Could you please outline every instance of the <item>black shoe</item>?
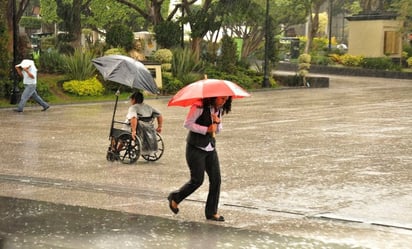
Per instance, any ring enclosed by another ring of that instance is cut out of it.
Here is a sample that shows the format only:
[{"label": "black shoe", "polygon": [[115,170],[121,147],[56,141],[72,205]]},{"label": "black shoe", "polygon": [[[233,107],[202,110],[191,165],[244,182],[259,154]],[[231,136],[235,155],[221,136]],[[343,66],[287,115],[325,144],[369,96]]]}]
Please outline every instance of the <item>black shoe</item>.
[{"label": "black shoe", "polygon": [[213,216],[209,217],[206,217],[207,220],[217,221],[222,222],[226,221],[225,220],[223,216],[217,216],[219,217]]},{"label": "black shoe", "polygon": [[171,211],[175,214],[177,214],[179,212],[179,208],[174,208],[172,205],[173,197],[172,199],[172,194],[170,194],[167,198],[169,202],[169,207]]},{"label": "black shoe", "polygon": [[49,106],[45,107],[40,111],[45,111],[49,109],[51,107]]},{"label": "black shoe", "polygon": [[23,112],[23,110],[17,109],[13,109],[14,112]]}]

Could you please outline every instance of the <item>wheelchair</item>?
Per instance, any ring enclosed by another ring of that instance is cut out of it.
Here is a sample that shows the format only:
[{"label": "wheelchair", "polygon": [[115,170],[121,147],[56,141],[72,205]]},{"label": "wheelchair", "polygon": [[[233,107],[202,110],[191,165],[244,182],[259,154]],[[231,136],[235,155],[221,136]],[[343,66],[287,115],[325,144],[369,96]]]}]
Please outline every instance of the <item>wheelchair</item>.
[{"label": "wheelchair", "polygon": [[[164,150],[164,143],[160,134],[154,129],[153,122],[154,118],[151,117],[147,119],[139,118],[136,137],[134,141],[131,132],[123,129],[112,127],[109,138],[110,138],[110,145],[108,149],[106,157],[108,161],[119,161],[126,164],[131,164],[136,162],[141,157],[147,161],[157,161],[162,157]],[[128,123],[116,121],[113,121],[113,126],[115,124],[128,125]]]},{"label": "wheelchair", "polygon": [[[115,95],[116,95],[115,103],[111,123],[110,133],[109,136],[110,144],[107,151],[106,158],[109,162],[119,161],[126,164],[131,164],[136,162],[141,157],[147,161],[157,161],[162,157],[164,150],[164,143],[162,137],[154,128],[154,117],[139,117],[138,122],[137,131],[135,140],[134,141],[131,132],[124,128],[130,126],[131,125],[125,122],[116,121],[115,118],[120,91],[118,90]],[[123,128],[118,127],[122,124]]]}]

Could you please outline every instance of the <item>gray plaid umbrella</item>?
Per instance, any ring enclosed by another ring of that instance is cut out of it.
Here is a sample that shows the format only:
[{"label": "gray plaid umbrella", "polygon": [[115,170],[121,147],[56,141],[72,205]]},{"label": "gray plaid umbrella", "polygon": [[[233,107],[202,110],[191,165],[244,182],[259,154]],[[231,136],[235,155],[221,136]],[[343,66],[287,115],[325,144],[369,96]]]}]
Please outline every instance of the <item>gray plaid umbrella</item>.
[{"label": "gray plaid umbrella", "polygon": [[121,55],[109,55],[93,59],[92,62],[94,65],[102,75],[104,79],[122,84],[130,87],[148,91],[155,94],[160,93],[149,70],[140,62],[130,57]]}]

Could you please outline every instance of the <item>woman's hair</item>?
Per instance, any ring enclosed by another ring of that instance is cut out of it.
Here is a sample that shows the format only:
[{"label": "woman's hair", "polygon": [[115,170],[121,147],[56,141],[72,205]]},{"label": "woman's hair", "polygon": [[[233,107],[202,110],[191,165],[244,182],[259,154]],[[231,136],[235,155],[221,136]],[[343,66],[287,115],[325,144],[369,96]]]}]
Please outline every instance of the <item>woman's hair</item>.
[{"label": "woman's hair", "polygon": [[[225,113],[229,113],[231,110],[232,98],[230,95],[224,104],[222,108],[223,112],[222,113],[223,116]],[[213,105],[217,97],[214,97],[210,98],[204,98],[202,102],[203,102],[203,106],[209,106]]]},{"label": "woman's hair", "polygon": [[139,104],[143,102],[144,101],[144,97],[142,93],[140,92],[137,92],[133,93],[130,97],[130,99],[133,99],[137,102],[135,103],[139,103]]}]

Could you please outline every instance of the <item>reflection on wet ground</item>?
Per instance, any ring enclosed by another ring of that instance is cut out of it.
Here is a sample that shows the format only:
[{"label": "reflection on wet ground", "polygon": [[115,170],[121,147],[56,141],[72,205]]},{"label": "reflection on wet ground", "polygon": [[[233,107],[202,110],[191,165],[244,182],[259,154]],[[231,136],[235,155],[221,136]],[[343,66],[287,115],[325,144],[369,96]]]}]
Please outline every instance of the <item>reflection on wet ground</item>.
[{"label": "reflection on wet ground", "polygon": [[[318,241],[377,249],[409,249],[412,242],[412,164],[412,80],[406,80],[332,76],[330,88],[320,89],[303,88],[252,92],[252,97],[233,100],[232,112],[223,118],[224,131],[216,137],[221,166],[222,180],[219,213],[225,216],[224,224],[212,224],[223,231],[257,231],[256,235],[284,239],[295,238],[308,244],[305,248],[317,247]],[[188,108],[167,107],[168,97],[158,97],[145,100],[163,113],[165,119],[162,133],[165,145],[165,153],[159,161],[149,163],[140,158],[134,165],[107,162],[108,135],[114,102],[53,106],[46,112],[41,112],[37,106],[25,108],[24,113],[14,113],[11,109],[0,109],[0,156],[2,160],[0,170],[0,195],[5,196],[82,207],[119,211],[129,217],[159,217],[172,224],[198,223],[209,226],[204,217],[204,203],[208,190],[207,182],[179,206],[181,211],[176,216],[170,212],[166,198],[167,194],[188,180],[188,172],[184,155],[186,131],[182,126]],[[122,121],[126,115],[128,100],[120,100],[116,118]],[[231,244],[219,240],[218,246],[230,248]],[[179,234],[174,234],[169,244],[179,240]],[[39,224],[32,227],[43,226],[44,220],[36,220]],[[47,236],[42,238],[41,243],[46,243]],[[246,248],[254,248],[252,243]],[[232,241],[228,235],[225,240]],[[84,215],[71,216],[76,218]]]},{"label": "reflection on wet ground", "polygon": [[263,249],[282,248],[355,248],[348,245],[341,245],[312,240],[266,233],[256,231],[219,226],[205,223],[189,222],[184,222],[151,216],[138,215],[84,207],[60,205],[51,203],[0,197],[0,212],[2,216],[0,226],[1,249],[12,249],[16,248],[27,249],[51,248],[56,249],[94,249],[157,248],[204,249],[227,248],[259,248]]}]

